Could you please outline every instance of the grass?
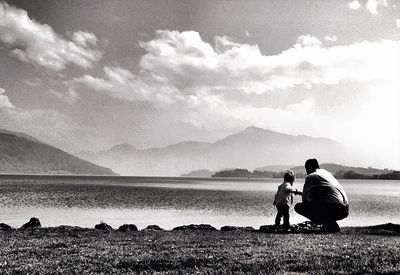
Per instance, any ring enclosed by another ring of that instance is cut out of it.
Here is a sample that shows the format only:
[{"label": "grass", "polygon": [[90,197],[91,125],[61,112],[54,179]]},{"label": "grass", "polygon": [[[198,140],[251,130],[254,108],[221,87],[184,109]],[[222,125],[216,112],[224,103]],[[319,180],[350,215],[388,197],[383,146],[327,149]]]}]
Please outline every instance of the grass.
[{"label": "grass", "polygon": [[140,274],[283,274],[367,274],[400,274],[400,233],[389,228],[344,228],[341,233],[324,235],[316,234],[269,234],[257,232],[187,231],[165,231],[111,232],[62,226],[54,228],[42,228],[22,230],[0,231],[0,274],[9,274]]}]

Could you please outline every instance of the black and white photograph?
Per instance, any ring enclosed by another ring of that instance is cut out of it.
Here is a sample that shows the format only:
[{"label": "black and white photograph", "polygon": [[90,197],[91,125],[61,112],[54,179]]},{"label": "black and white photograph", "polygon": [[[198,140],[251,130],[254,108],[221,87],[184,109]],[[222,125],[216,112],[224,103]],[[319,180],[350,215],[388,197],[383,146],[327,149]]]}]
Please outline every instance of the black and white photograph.
[{"label": "black and white photograph", "polygon": [[0,274],[372,274],[400,274],[400,0],[0,0]]}]

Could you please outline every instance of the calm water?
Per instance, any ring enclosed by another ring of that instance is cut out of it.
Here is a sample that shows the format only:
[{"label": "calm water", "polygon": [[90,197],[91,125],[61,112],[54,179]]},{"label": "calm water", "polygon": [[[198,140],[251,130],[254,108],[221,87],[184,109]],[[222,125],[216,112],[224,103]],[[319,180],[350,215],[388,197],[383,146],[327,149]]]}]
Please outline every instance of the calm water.
[{"label": "calm water", "polygon": [[[85,227],[92,227],[101,220],[115,227],[125,223],[135,223],[140,229],[150,224],[157,224],[169,230],[178,225],[193,223],[208,223],[218,227],[225,225],[247,225],[257,227],[263,224],[273,224],[275,209],[272,204],[274,194],[281,179],[246,180],[163,178],[141,178],[59,177],[13,177],[1,176],[0,181],[0,221],[18,227],[34,216],[40,219],[43,226],[74,225]],[[400,224],[400,181],[391,181],[341,180],[350,200],[350,216],[339,224],[347,226],[368,225],[390,222]],[[306,220],[291,210],[291,223],[300,222]],[[302,190],[304,179],[298,179],[294,186]],[[296,196],[295,202],[299,202],[301,198]]]}]

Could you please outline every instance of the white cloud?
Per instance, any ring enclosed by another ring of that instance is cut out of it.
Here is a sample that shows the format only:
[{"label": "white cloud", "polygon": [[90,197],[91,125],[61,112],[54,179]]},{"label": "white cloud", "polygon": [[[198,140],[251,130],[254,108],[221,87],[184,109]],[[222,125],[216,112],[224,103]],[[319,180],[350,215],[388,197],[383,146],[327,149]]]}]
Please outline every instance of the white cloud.
[{"label": "white cloud", "polygon": [[[389,7],[389,5],[388,0],[368,0],[365,6],[368,11],[373,15],[377,15],[379,11],[380,8],[385,7]],[[354,10],[359,10],[361,7],[360,1],[359,0],[355,0],[353,1],[348,3],[348,5],[349,9]],[[393,5],[391,6],[394,8],[397,6]]]},{"label": "white cloud", "polygon": [[[232,41],[225,37],[215,37],[215,47],[203,41],[197,32],[181,32],[159,31],[156,38],[140,45],[148,51],[141,59],[140,65],[144,70],[178,88],[182,94],[191,94],[195,91],[213,89],[239,89],[245,94],[264,94],[270,91],[287,89],[299,86],[308,86],[314,84],[334,84],[344,80],[364,80],[384,78],[397,66],[393,60],[393,56],[398,56],[399,42],[388,41],[376,42],[363,42],[350,45],[325,48],[318,39],[309,35],[300,36],[296,44],[291,48],[276,55],[268,56],[262,54],[257,45],[241,44]],[[385,68],[382,72],[376,67]]]},{"label": "white cloud", "polygon": [[318,47],[322,46],[322,45],[321,41],[317,39],[317,38],[310,35],[303,35],[298,38],[297,43],[294,47],[296,48],[303,47]]},{"label": "white cloud", "polygon": [[328,35],[324,37],[325,39],[326,40],[332,42],[336,42],[337,40],[337,36],[335,35]]},{"label": "white cloud", "polygon": [[287,90],[294,88],[310,88],[314,85],[334,85],[344,81],[368,82],[389,80],[395,78],[399,70],[397,61],[399,56],[400,42],[386,40],[379,42],[363,42],[344,46],[322,47],[322,43],[316,38],[309,35],[301,36],[293,47],[276,55],[268,56],[262,54],[257,46],[233,42],[226,37],[215,37],[215,46],[203,41],[197,32],[158,31],[156,38],[147,42],[142,42],[141,46],[148,51],[141,59],[140,64],[142,71],[136,75],[119,67],[104,67],[104,78],[87,75],[74,79],[73,83],[80,83],[121,98],[154,102],[159,99],[168,102],[180,102],[201,95],[217,95],[222,91],[234,90],[246,97],[256,94],[268,96],[273,91]]},{"label": "white cloud", "polygon": [[388,7],[388,1],[386,0],[368,0],[368,1],[366,5],[367,10],[372,14],[375,15],[379,14],[378,13],[378,8],[384,7]]},{"label": "white cloud", "polygon": [[378,9],[379,4],[377,0],[368,0],[367,4],[366,5],[367,10],[372,14],[375,15],[378,13],[377,7]]},{"label": "white cloud", "polygon": [[2,88],[0,88],[0,108],[13,108],[15,107],[10,101],[8,97],[8,96],[5,95],[5,90]]},{"label": "white cloud", "polygon": [[170,85],[167,80],[159,76],[149,73],[144,73],[136,75],[132,74],[130,71],[117,67],[104,67],[105,78],[99,78],[89,75],[80,76],[70,81],[70,85],[83,84],[92,88],[98,91],[104,92],[118,98],[131,100],[134,101],[146,101],[151,102],[156,105],[168,105],[172,103],[176,103],[184,99],[176,87]]},{"label": "white cloud", "polygon": [[63,69],[69,64],[73,64],[85,68],[91,67],[94,62],[98,61],[101,57],[101,52],[91,47],[95,45],[97,40],[94,34],[80,31],[73,34],[73,41],[68,40],[55,32],[49,25],[40,23],[30,18],[26,11],[9,5],[4,2],[0,2],[0,40],[14,47],[12,50],[12,54],[23,62],[28,62],[57,71]]},{"label": "white cloud", "polygon": [[90,45],[96,46],[98,40],[96,36],[92,33],[87,32],[83,31],[76,31],[78,32],[74,32],[72,36],[72,40],[77,44],[83,47],[87,47]]},{"label": "white cloud", "polygon": [[354,1],[348,3],[349,8],[352,10],[358,10],[361,6],[359,1],[358,0],[354,0]]}]

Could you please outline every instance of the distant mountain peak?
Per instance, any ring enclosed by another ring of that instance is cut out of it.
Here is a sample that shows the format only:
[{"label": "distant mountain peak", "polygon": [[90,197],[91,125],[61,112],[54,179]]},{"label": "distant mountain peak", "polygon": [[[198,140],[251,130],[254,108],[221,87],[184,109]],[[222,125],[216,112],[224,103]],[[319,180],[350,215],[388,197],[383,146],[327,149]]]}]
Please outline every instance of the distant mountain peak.
[{"label": "distant mountain peak", "polygon": [[240,132],[243,133],[251,134],[255,133],[264,132],[268,130],[261,128],[253,126],[250,126],[246,128],[242,131]]},{"label": "distant mountain peak", "polygon": [[258,139],[267,138],[288,136],[289,135],[283,133],[277,132],[271,130],[253,126],[249,126],[243,130],[234,134],[230,135],[223,139],[216,142],[217,144],[229,140],[235,139],[235,140],[239,139],[244,141],[245,140],[249,138],[254,139],[254,138]]},{"label": "distant mountain peak", "polygon": [[288,134],[271,130],[253,126],[250,126],[239,132],[236,134],[243,135],[241,134],[250,135],[266,135],[270,134],[277,135],[283,135],[288,136]]}]

